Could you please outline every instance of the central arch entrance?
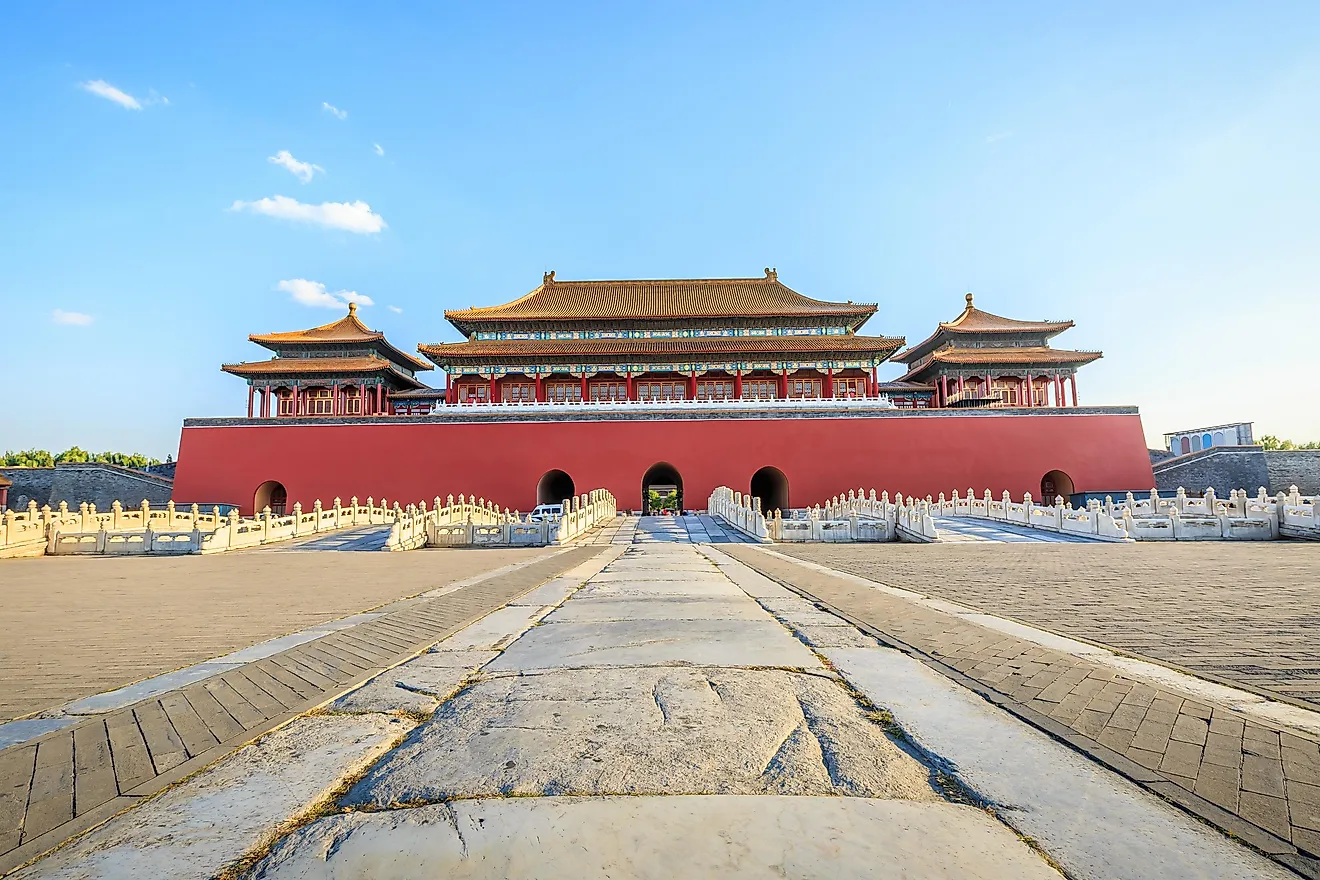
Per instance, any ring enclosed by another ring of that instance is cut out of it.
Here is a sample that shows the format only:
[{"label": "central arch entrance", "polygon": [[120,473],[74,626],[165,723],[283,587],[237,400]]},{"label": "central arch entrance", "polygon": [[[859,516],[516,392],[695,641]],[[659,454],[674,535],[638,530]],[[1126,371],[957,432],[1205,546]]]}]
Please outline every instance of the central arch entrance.
[{"label": "central arch entrance", "polygon": [[674,466],[665,462],[660,462],[651,466],[642,478],[642,499],[643,513],[647,515],[665,510],[681,513],[683,506],[683,494],[682,477]]},{"label": "central arch entrance", "polygon": [[1075,491],[1073,480],[1066,473],[1059,470],[1051,470],[1042,477],[1041,484],[1041,504],[1052,505],[1056,497],[1061,496],[1066,503]]},{"label": "central arch entrance", "polygon": [[770,466],[759,468],[753,475],[750,484],[750,494],[760,499],[762,513],[768,517],[776,510],[787,512],[789,508],[789,486],[785,474],[777,468]]},{"label": "central arch entrance", "polygon": [[540,479],[537,486],[537,504],[558,504],[575,495],[575,485],[572,477],[563,470],[553,469],[544,474]]},{"label": "central arch entrance", "polygon": [[272,480],[262,483],[255,491],[253,513],[258,515],[265,507],[269,506],[272,514],[281,515],[286,514],[287,500],[287,491],[281,483]]}]

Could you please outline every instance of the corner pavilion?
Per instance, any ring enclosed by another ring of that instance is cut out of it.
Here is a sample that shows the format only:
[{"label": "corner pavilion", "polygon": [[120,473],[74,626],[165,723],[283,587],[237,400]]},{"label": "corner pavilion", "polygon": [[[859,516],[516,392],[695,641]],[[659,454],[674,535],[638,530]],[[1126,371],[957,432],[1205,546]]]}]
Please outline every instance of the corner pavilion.
[{"label": "corner pavilion", "polygon": [[[252,335],[274,358],[222,367],[249,384],[247,417],[185,419],[174,500],[257,509],[282,497],[288,504],[354,496],[413,500],[463,492],[523,510],[594,488],[609,489],[624,508],[641,508],[648,487],[675,487],[693,508],[722,484],[760,497],[765,509],[808,506],[858,486],[920,496],[971,487],[1014,494],[1147,491],[1154,480],[1136,407],[1077,405],[1075,371],[1102,354],[1054,349],[1048,343],[1072,321],[1020,321],[983,312],[968,298],[962,314],[903,352],[904,338],[860,333],[878,307],[871,303],[824,301],[801,295],[767,269],[760,278],[561,281],[550,271],[531,293],[505,304],[446,311],[464,341],[419,345],[424,360],[406,353],[360,321],[355,305],[338,321],[303,331]],[[898,381],[880,381],[877,368],[892,358],[908,368]],[[448,375],[441,387],[427,387],[418,374],[438,367]]]}]

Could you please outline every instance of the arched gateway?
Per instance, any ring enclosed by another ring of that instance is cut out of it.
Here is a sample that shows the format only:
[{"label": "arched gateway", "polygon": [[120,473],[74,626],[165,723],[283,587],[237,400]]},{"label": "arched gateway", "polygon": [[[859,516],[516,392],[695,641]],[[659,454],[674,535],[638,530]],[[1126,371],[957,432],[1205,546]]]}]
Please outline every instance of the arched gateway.
[{"label": "arched gateway", "polygon": [[1055,498],[1061,496],[1066,503],[1075,491],[1074,484],[1070,476],[1061,470],[1051,470],[1042,477],[1041,484],[1041,503],[1048,504],[1053,504]]},{"label": "arched gateway", "polygon": [[259,485],[254,495],[253,510],[254,514],[261,512],[265,507],[269,506],[273,514],[282,515],[286,513],[287,501],[287,491],[281,483],[273,480],[269,480]]},{"label": "arched gateway", "polygon": [[642,505],[644,513],[651,513],[663,510],[681,511],[683,506],[683,488],[681,475],[674,466],[666,462],[658,462],[648,469],[642,479]]},{"label": "arched gateway", "polygon": [[544,474],[540,479],[537,486],[537,504],[557,504],[576,495],[574,481],[564,470],[552,469]]},{"label": "arched gateway", "polygon": [[754,473],[750,482],[750,494],[760,499],[762,511],[768,516],[775,510],[787,511],[789,507],[789,486],[785,474],[776,467],[767,466],[761,468]]}]

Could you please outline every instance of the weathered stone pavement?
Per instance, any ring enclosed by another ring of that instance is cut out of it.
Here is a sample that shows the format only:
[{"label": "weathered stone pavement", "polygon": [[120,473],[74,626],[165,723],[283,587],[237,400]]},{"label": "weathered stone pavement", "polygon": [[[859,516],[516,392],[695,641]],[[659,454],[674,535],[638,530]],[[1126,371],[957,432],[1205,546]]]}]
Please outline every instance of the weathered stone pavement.
[{"label": "weathered stone pavement", "polygon": [[729,548],[730,555],[871,628],[887,642],[930,660],[936,668],[1140,784],[1310,876],[1320,876],[1320,716],[1139,661],[1117,656],[1104,649],[1028,628],[915,593],[889,588],[817,565],[803,565],[783,555],[746,548]]},{"label": "weathered stone pavement", "polygon": [[[405,877],[839,877],[1058,878],[1050,859],[1076,878],[1276,878],[1288,872],[991,705],[731,557],[760,553],[751,548],[648,543],[610,547],[491,613],[207,771],[80,838],[24,872],[23,877],[213,876],[264,878]],[[1013,832],[1035,839],[1048,858]]]}]

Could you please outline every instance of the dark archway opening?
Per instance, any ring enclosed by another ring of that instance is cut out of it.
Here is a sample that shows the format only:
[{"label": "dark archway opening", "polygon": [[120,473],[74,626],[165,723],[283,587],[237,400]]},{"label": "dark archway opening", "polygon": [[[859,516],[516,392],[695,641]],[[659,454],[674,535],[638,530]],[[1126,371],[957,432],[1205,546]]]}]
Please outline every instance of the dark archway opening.
[{"label": "dark archway opening", "polygon": [[650,514],[671,511],[677,515],[683,511],[683,489],[681,476],[675,467],[665,462],[655,464],[648,469],[642,479],[642,491],[643,513]]},{"label": "dark archway opening", "polygon": [[576,494],[574,481],[565,471],[553,469],[544,474],[540,479],[537,486],[537,504],[557,504],[571,498]]},{"label": "dark archway opening", "polygon": [[262,483],[257,489],[254,496],[254,514],[259,514],[269,505],[272,514],[283,515],[287,512],[287,491],[281,483],[272,480]]},{"label": "dark archway opening", "polygon": [[1073,481],[1067,474],[1059,470],[1051,470],[1042,477],[1040,503],[1047,505],[1052,505],[1056,497],[1062,496],[1066,504],[1075,490]]},{"label": "dark archway opening", "polygon": [[777,468],[766,465],[753,474],[750,484],[750,494],[761,500],[761,510],[766,516],[770,516],[774,510],[789,511],[789,486],[785,474]]}]

